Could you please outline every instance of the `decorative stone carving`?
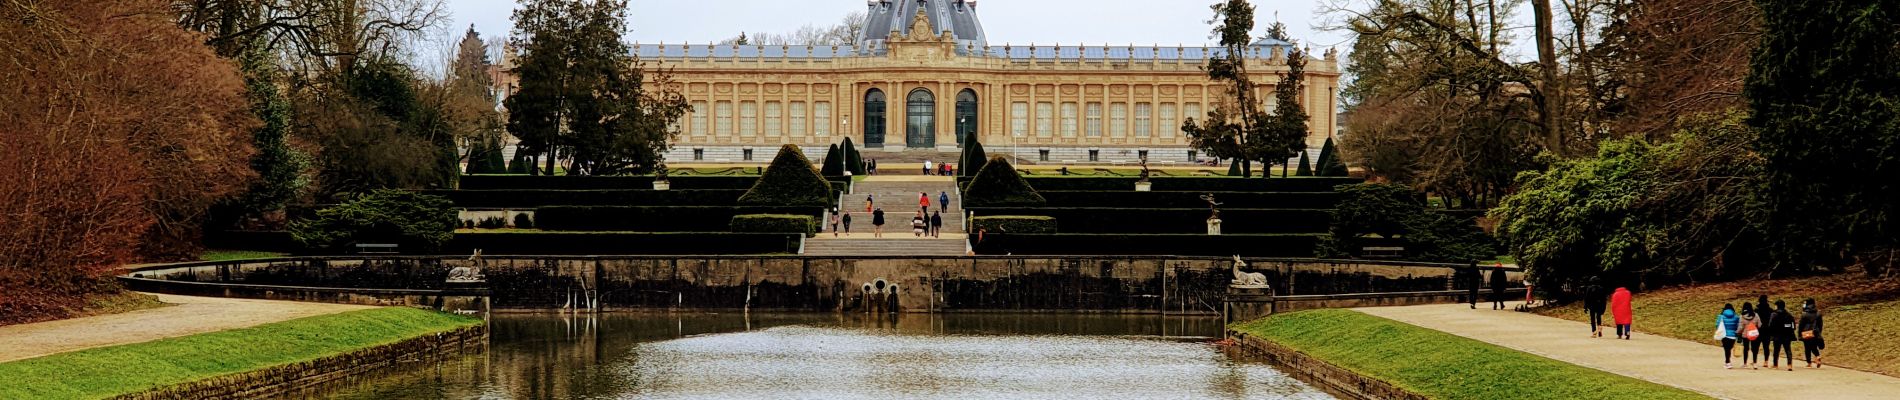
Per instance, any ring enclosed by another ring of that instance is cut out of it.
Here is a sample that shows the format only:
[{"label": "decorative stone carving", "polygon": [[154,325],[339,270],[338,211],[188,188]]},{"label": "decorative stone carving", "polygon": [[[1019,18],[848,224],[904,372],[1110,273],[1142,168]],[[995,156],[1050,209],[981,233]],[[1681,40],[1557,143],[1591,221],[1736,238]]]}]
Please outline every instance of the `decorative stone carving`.
[{"label": "decorative stone carving", "polygon": [[1244,272],[1240,269],[1247,264],[1237,255],[1233,255],[1232,272],[1235,278],[1230,281],[1230,288],[1247,289],[1265,289],[1269,287],[1264,274],[1255,272]]},{"label": "decorative stone carving", "polygon": [[467,265],[455,267],[450,270],[445,282],[454,284],[479,283],[485,282],[485,278],[483,275],[479,266],[482,262],[480,249],[476,249],[468,260],[469,264]]}]

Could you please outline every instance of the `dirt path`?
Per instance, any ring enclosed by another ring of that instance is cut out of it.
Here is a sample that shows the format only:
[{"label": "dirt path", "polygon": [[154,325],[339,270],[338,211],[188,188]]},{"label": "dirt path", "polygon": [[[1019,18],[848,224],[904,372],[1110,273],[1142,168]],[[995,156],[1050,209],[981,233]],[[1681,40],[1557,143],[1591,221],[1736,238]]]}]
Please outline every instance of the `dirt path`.
[{"label": "dirt path", "polygon": [[1735,369],[1723,369],[1719,345],[1678,340],[1638,333],[1632,340],[1613,340],[1608,327],[1605,338],[1590,338],[1587,324],[1526,313],[1488,310],[1481,305],[1476,311],[1464,304],[1363,308],[1357,311],[1474,339],[1570,363],[1728,399],[1893,399],[1900,390],[1900,378],[1832,367],[1816,370],[1796,367],[1794,371],[1761,369]]},{"label": "dirt path", "polygon": [[159,300],[172,306],[114,314],[0,327],[0,362],[5,362],[97,347],[134,343],[201,333],[247,327],[285,320],[375,307],[368,306],[280,301],[202,297],[155,294]]}]

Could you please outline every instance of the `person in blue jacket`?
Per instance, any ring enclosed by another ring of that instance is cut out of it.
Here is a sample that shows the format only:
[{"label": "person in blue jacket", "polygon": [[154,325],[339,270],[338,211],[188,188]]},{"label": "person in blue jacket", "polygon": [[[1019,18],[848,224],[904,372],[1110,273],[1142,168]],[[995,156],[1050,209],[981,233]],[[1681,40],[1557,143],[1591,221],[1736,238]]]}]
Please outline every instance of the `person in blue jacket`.
[{"label": "person in blue jacket", "polygon": [[1737,341],[1740,322],[1740,318],[1736,313],[1733,304],[1725,304],[1723,309],[1719,315],[1717,321],[1717,330],[1722,334],[1720,339],[1724,352],[1724,365],[1725,369],[1732,369],[1732,350]]}]

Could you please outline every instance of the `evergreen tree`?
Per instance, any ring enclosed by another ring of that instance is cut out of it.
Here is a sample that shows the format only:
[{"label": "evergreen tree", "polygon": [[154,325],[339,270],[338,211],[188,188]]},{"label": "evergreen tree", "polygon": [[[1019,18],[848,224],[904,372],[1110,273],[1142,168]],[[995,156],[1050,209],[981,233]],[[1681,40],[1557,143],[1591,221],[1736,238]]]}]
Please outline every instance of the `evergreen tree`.
[{"label": "evergreen tree", "polygon": [[311,164],[310,158],[290,146],[288,138],[292,124],[291,104],[277,84],[278,72],[270,53],[261,45],[255,44],[246,48],[238,61],[246,86],[252,112],[264,124],[252,131],[252,144],[257,151],[249,164],[258,177],[233,205],[238,213],[251,215],[280,210],[309,183],[305,171]]},{"label": "evergreen tree", "polygon": [[570,159],[569,174],[588,175],[637,174],[652,171],[679,132],[670,128],[688,110],[683,95],[665,88],[671,77],[662,72],[646,72],[621,37],[626,30],[626,0],[603,0],[583,2],[552,0],[525,0],[514,14],[515,28],[513,45],[523,53],[516,58],[517,90],[505,102],[509,119],[506,127],[531,152],[547,157],[546,172],[552,175],[557,158]]},{"label": "evergreen tree", "polygon": [[1295,176],[1314,176],[1313,171],[1309,163],[1309,160],[1306,152],[1301,152],[1300,154],[1298,168]]},{"label": "evergreen tree", "polygon": [[[1224,0],[1211,7],[1215,15],[1211,22],[1215,25],[1212,32],[1224,51],[1210,57],[1203,68],[1210,79],[1226,85],[1226,92],[1220,103],[1225,105],[1209,110],[1204,120],[1187,119],[1181,129],[1188,137],[1191,146],[1215,157],[1231,159],[1235,165],[1230,168],[1230,175],[1245,176],[1251,175],[1251,160],[1271,160],[1285,144],[1266,139],[1278,137],[1270,116],[1260,110],[1259,100],[1253,94],[1256,87],[1246,69],[1245,55],[1251,53],[1249,46],[1252,41],[1251,31],[1254,26],[1254,6],[1245,0]],[[1274,162],[1284,163],[1290,153]]]},{"label": "evergreen tree", "polygon": [[845,174],[844,166],[843,153],[840,147],[836,144],[829,145],[821,170],[821,174],[825,176],[840,176]]},{"label": "evergreen tree", "polygon": [[[1249,146],[1257,148],[1256,152],[1265,161],[1283,165],[1296,153],[1304,154],[1306,147],[1305,138],[1308,132],[1307,122],[1309,118],[1302,105],[1300,99],[1304,91],[1304,69],[1306,58],[1304,52],[1296,48],[1289,48],[1287,52],[1287,72],[1281,74],[1281,80],[1273,87],[1276,101],[1274,113],[1266,120],[1266,125],[1255,130],[1255,136],[1248,139]],[[1270,173],[1263,173],[1263,177],[1270,177]]]},{"label": "evergreen tree", "polygon": [[1767,231],[1775,232],[1771,246],[1778,262],[1797,270],[1820,266],[1835,270],[1857,263],[1866,266],[1869,273],[1881,272],[1896,261],[1892,251],[1900,247],[1900,193],[1900,117],[1900,45],[1900,3],[1872,0],[1808,1],[1798,0],[1755,0],[1762,14],[1762,33],[1744,89],[1753,114],[1748,124],[1760,129],[1756,147],[1767,163],[1764,198],[1769,210]]},{"label": "evergreen tree", "polygon": [[1348,176],[1349,172],[1346,165],[1343,162],[1342,157],[1338,155],[1338,150],[1333,141],[1329,136],[1322,148],[1316,168],[1315,173],[1319,176]]}]

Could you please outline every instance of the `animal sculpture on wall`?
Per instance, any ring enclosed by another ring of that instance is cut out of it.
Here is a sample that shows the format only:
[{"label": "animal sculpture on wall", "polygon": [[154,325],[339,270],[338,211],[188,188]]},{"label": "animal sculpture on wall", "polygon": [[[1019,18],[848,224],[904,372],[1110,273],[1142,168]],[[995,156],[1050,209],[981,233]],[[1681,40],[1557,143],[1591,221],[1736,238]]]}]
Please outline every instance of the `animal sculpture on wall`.
[{"label": "animal sculpture on wall", "polygon": [[1232,266],[1232,272],[1235,278],[1231,282],[1231,286],[1238,287],[1253,287],[1264,288],[1268,285],[1264,274],[1256,272],[1244,272],[1240,269],[1247,264],[1236,254]]}]

